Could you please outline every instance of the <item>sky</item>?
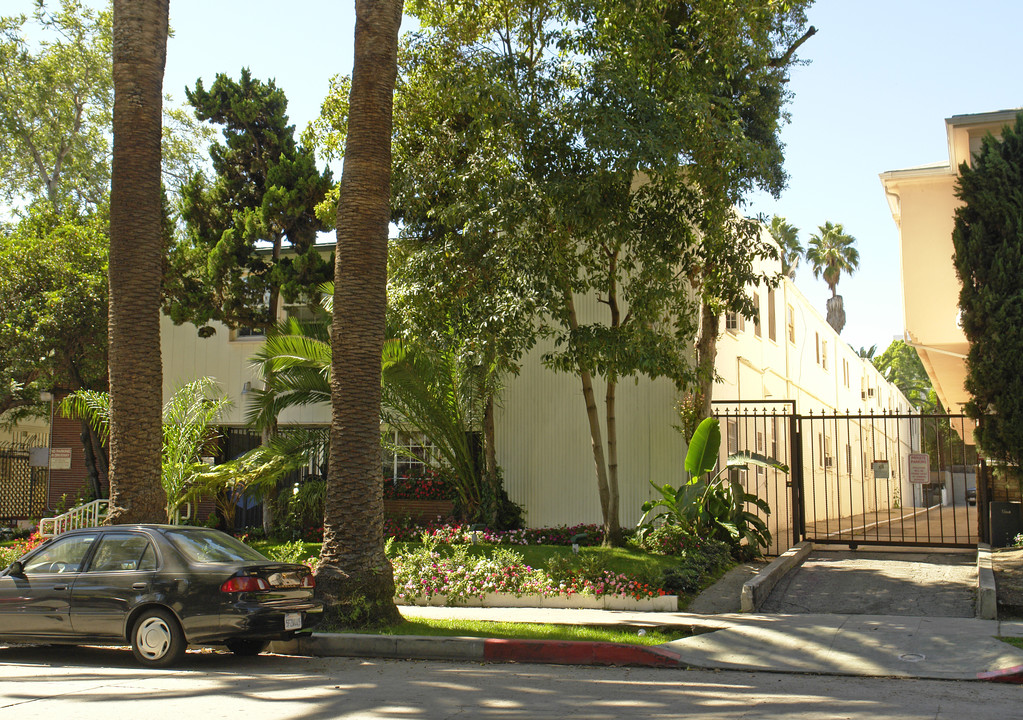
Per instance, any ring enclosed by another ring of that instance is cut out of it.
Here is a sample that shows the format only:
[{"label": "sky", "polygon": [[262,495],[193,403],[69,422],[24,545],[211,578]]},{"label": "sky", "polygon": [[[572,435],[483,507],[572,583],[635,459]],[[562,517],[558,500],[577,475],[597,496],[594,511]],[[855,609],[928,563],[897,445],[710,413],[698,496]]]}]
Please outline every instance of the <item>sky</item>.
[{"label": "sky", "polygon": [[[897,232],[878,176],[880,172],[948,160],[944,119],[953,115],[1023,107],[1023,89],[1017,81],[1019,30],[1023,25],[1023,3],[1018,0],[883,0],[820,0],[810,9],[809,19],[819,32],[800,49],[799,57],[809,62],[794,69],[789,87],[794,96],[788,110],[792,120],[783,131],[789,184],[778,200],[761,194],[750,198],[746,214],[782,215],[799,228],[803,245],[826,219],[840,224],[858,240],[860,270],[838,283],[848,318],[841,337],[855,348],[878,345],[880,351],[904,331]],[[288,96],[291,120],[301,129],[316,115],[332,74],[351,72],[355,2],[255,0],[170,0],[172,38],[169,43],[164,89],[183,104],[185,88],[201,76],[208,84],[218,71],[236,76],[247,65],[255,78],[273,78]],[[830,291],[803,266],[795,282],[822,314]],[[31,7],[29,0],[0,0],[5,14],[8,6]]]}]

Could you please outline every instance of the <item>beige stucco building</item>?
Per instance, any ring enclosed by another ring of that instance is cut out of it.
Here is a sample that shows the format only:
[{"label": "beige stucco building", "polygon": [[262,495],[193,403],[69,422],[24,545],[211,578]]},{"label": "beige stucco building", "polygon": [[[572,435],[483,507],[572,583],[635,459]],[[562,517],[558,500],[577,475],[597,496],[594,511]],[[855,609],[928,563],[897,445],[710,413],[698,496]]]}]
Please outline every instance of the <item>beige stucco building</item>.
[{"label": "beige stucco building", "polygon": [[[778,399],[795,400],[797,412],[908,412],[909,406],[903,395],[841,339],[789,279],[771,291],[766,285],[752,289],[759,308],[758,321],[731,316],[722,319],[714,399],[724,401]],[[539,345],[524,358],[520,374],[506,379],[496,414],[498,460],[510,498],[525,507],[527,524],[534,527],[601,521],[587,417],[579,376],[547,369],[540,358],[551,348]],[[653,496],[649,482],[679,484],[684,480],[685,442],[677,427],[679,395],[671,381],[641,378],[620,381],[616,405],[621,522],[628,527],[640,520],[642,503]],[[241,336],[221,326],[211,339],[199,339],[191,325],[175,326],[166,317],[162,326],[165,396],[177,386],[202,375],[215,377],[234,402],[224,422],[243,425],[246,406],[246,389],[261,387],[259,372],[249,361],[259,346],[259,338]],[[862,465],[874,458],[858,445],[849,447],[833,432],[820,430],[818,462],[824,467],[825,456],[849,458],[846,474],[862,475]],[[329,408],[307,407],[281,417],[282,424],[324,424],[329,422]],[[608,310],[593,297],[577,299],[580,322],[589,322]],[[595,378],[594,391],[600,403],[602,434],[606,441],[603,410],[604,384]],[[760,267],[771,274],[780,271],[779,261]],[[741,448],[764,451],[775,438],[768,433],[761,448]]]},{"label": "beige stucco building", "polygon": [[1018,110],[952,116],[945,121],[948,144],[948,160],[929,165],[885,172],[880,177],[899,235],[907,341],[916,348],[940,400],[948,412],[958,413],[969,397],[964,388],[968,343],[958,322],[960,285],[952,260],[954,252],[952,238],[955,210],[960,204],[954,193],[960,165],[971,162],[973,154],[979,150],[982,138],[989,133],[998,136],[1005,125],[1014,122]]}]

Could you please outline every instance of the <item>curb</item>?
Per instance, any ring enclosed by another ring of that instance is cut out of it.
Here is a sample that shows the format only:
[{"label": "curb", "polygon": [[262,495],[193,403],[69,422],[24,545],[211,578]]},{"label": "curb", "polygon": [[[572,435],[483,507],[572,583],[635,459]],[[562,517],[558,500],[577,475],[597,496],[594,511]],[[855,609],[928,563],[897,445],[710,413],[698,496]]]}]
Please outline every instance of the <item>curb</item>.
[{"label": "curb", "polygon": [[602,642],[498,639],[488,638],[314,633],[310,636],[287,641],[274,641],[269,648],[272,653],[291,655],[414,659],[585,665],[606,665],[648,667],[685,667],[679,654],[663,646],[647,646]]},{"label": "curb", "polygon": [[766,599],[777,584],[788,572],[802,564],[813,549],[813,543],[805,541],[791,548],[774,560],[755,577],[746,582],[742,587],[741,596],[741,612],[746,613],[756,612]]},{"label": "curb", "polygon": [[1023,665],[1007,668],[1007,669],[978,673],[976,678],[979,680],[998,683],[1019,684],[1023,684]]},{"label": "curb", "polygon": [[978,543],[977,556],[978,580],[978,588],[976,618],[993,620],[997,619],[997,594],[991,556],[991,546],[986,543]]}]

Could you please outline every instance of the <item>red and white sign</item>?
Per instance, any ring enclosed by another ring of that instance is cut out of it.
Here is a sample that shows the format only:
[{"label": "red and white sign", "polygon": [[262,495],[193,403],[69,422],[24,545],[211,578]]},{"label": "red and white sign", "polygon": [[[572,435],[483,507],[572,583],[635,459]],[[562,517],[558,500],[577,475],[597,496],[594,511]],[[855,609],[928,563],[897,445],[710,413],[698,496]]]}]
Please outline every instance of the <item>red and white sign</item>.
[{"label": "red and white sign", "polygon": [[930,483],[930,467],[929,454],[923,453],[913,453],[908,455],[909,482],[915,484],[926,484]]}]

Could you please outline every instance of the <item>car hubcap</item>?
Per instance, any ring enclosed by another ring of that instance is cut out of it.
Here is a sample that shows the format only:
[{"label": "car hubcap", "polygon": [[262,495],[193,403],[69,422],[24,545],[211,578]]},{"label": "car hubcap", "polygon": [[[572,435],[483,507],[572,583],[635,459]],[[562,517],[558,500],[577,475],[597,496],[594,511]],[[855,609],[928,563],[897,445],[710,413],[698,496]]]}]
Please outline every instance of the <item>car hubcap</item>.
[{"label": "car hubcap", "polygon": [[143,621],[136,631],[136,642],[140,653],[150,660],[156,660],[165,655],[171,643],[171,630],[163,619],[156,617],[151,617]]}]

